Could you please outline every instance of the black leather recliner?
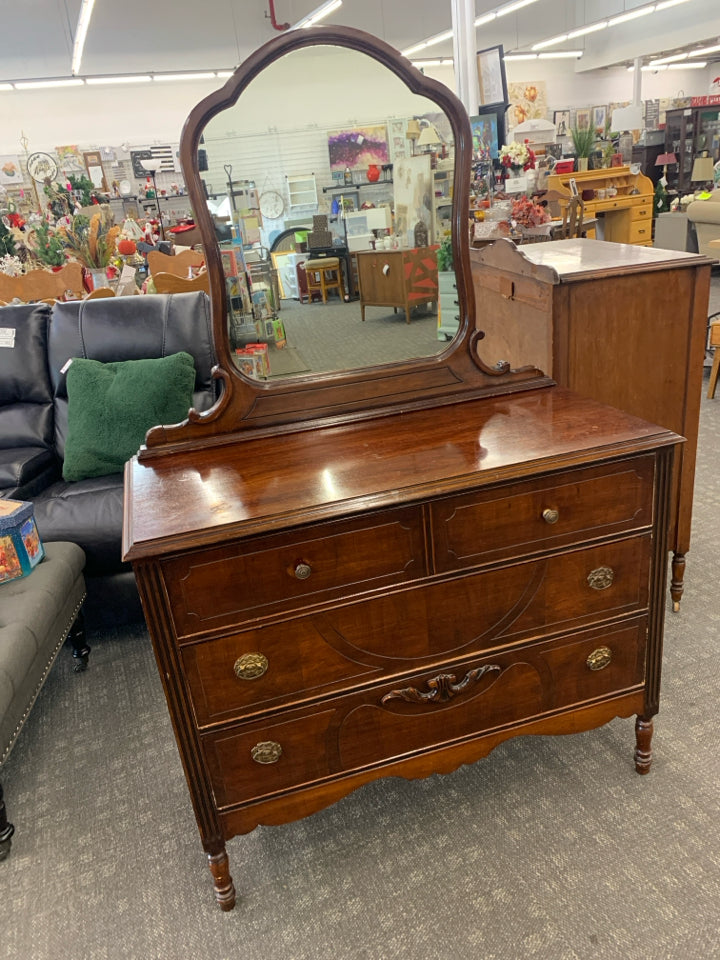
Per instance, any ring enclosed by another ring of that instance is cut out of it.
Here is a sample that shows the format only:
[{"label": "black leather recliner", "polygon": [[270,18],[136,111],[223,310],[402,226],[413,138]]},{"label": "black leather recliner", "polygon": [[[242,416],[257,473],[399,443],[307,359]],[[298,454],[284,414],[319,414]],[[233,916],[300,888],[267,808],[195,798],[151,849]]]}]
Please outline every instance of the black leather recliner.
[{"label": "black leather recliner", "polygon": [[[125,297],[57,303],[52,308],[32,305],[3,308],[0,312],[0,328],[11,322],[15,326],[17,368],[23,367],[5,382],[5,367],[1,366],[0,400],[5,405],[0,414],[0,495],[33,500],[39,533],[44,541],[70,541],[79,544],[87,555],[86,575],[101,576],[129,570],[121,561],[121,541],[123,506],[123,477],[121,473],[71,482],[62,481],[61,470],[67,432],[67,399],[65,366],[69,358],[82,357],[104,362],[161,357],[185,350],[195,359],[196,378],[193,405],[199,410],[208,410],[218,395],[211,371],[216,362],[212,337],[208,296],[203,292]],[[21,478],[23,483],[6,484],[4,477]],[[0,346],[0,357],[11,374],[14,366],[5,360]]]}]

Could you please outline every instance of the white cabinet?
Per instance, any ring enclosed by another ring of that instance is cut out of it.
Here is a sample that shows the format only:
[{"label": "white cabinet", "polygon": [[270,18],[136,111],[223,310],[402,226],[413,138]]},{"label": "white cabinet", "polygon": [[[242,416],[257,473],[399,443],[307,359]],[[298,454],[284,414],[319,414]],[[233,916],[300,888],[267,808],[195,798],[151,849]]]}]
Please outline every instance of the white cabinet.
[{"label": "white cabinet", "polygon": [[289,210],[296,210],[300,208],[317,205],[317,187],[314,174],[303,176],[288,176],[287,179],[289,206]]}]

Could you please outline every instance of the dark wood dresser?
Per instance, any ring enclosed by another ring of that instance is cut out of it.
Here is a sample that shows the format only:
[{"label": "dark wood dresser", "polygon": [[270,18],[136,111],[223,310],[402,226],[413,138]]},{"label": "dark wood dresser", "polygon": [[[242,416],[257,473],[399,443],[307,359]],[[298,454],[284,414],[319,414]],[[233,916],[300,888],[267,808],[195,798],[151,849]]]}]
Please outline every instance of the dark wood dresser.
[{"label": "dark wood dresser", "polygon": [[662,425],[687,438],[678,455],[674,480],[670,543],[673,554],[672,596],[676,610],[681,600],[686,559],[690,543],[694,477],[712,260],[695,254],[585,239],[572,239],[517,247],[506,240],[470,254],[478,311],[475,323],[484,332],[483,351],[486,361],[510,361],[513,366],[536,364],[563,386]]},{"label": "dark wood dresser", "polygon": [[652,717],[658,708],[673,434],[557,388],[544,388],[509,397],[466,402],[374,420],[261,439],[127,466],[125,551],[134,566],[201,835],[210,859],[218,902],[229,910],[235,898],[224,842],[261,824],[281,824],[316,811],[370,780],[388,775],[422,777],[480,759],[501,741],[516,735],[567,733],[596,727],[618,716],[638,715],[636,765],[640,773],[649,769]]}]

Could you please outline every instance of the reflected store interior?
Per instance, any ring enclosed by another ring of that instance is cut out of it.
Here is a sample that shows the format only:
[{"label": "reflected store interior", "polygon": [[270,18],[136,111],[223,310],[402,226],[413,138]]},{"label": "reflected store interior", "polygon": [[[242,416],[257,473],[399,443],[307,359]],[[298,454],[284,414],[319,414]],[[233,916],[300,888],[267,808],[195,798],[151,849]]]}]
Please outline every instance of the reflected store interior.
[{"label": "reflected store interior", "polygon": [[431,99],[416,95],[389,68],[362,52],[323,44],[292,51],[262,70],[244,89],[234,105],[217,113],[203,128],[199,153],[200,174],[221,249],[227,296],[227,329],[234,361],[244,375],[265,380],[339,372],[431,356],[444,351],[458,330],[457,301],[451,258],[440,251],[450,249],[455,152],[453,132],[448,118]]}]

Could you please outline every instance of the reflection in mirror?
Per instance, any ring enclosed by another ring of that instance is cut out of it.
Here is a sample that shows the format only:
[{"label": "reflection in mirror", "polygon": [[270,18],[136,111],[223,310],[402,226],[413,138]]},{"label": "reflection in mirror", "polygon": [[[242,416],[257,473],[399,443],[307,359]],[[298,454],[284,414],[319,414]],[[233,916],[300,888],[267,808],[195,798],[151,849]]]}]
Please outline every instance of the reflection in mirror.
[{"label": "reflection in mirror", "polygon": [[270,65],[251,82],[234,105],[211,119],[202,132],[208,167],[202,174],[226,273],[229,312],[227,327],[234,358],[243,373],[270,380],[354,369],[428,356],[444,351],[457,329],[457,299],[451,260],[443,257],[451,232],[454,154],[452,126],[433,101],[413,94],[392,72],[366,54],[334,46],[314,46],[291,52]]}]

